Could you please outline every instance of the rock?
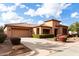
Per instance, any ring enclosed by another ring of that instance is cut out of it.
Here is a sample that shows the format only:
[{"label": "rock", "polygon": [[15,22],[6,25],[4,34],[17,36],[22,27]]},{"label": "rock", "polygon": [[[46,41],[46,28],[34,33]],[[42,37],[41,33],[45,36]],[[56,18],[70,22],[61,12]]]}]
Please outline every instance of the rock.
[{"label": "rock", "polygon": [[12,56],[25,53],[31,51],[31,49],[28,49],[30,48],[23,46],[25,45],[19,44],[21,45],[15,45],[13,46],[10,54],[8,55]]},{"label": "rock", "polygon": [[20,50],[25,48],[25,46],[23,45],[16,45],[12,47],[12,50]]}]

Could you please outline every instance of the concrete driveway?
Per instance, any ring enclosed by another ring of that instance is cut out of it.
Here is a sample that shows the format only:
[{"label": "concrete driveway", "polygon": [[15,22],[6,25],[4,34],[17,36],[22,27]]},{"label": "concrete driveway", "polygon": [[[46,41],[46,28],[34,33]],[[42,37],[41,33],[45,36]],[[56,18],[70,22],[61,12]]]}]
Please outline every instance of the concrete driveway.
[{"label": "concrete driveway", "polygon": [[[79,43],[72,43],[74,42],[69,43],[65,43],[61,42],[51,41],[46,39],[42,39],[32,38],[23,38],[21,39],[23,44],[28,47],[34,51],[34,53],[30,55],[26,54],[23,55],[30,56],[47,56],[58,55],[63,55],[63,51],[67,50],[68,49],[73,46],[78,45]],[[64,54],[66,53],[65,51]],[[68,50],[68,52],[69,52],[69,51]],[[60,53],[61,53],[62,54],[60,54]]]}]

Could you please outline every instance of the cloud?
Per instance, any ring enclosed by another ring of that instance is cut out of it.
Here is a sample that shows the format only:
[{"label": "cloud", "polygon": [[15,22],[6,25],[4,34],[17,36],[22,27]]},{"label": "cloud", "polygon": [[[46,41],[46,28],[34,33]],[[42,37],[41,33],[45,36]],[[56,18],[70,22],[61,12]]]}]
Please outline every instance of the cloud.
[{"label": "cloud", "polygon": [[44,21],[40,20],[40,22],[39,20],[37,24],[39,24],[39,25],[44,23]]},{"label": "cloud", "polygon": [[30,8],[26,6],[26,9],[28,9]]},{"label": "cloud", "polygon": [[15,3],[15,6],[20,6],[22,4],[20,3]]},{"label": "cloud", "polygon": [[5,12],[1,14],[0,18],[2,22],[1,21],[0,25],[3,25],[9,23],[22,23],[26,22],[27,23],[31,23],[32,24],[33,23],[33,19],[28,18],[30,19],[26,19],[20,16],[15,12],[10,11],[8,12],[5,13]]},{"label": "cloud", "polygon": [[37,7],[40,7],[40,4],[36,4]]},{"label": "cloud", "polygon": [[6,4],[0,4],[0,11],[3,12],[11,11],[15,11],[16,10],[16,6],[15,5],[9,6],[4,5]]},{"label": "cloud", "polygon": [[23,13],[26,15],[30,15],[31,17],[35,16],[35,10],[31,9],[30,9],[26,12]]},{"label": "cloud", "polygon": [[77,12],[75,12],[71,14],[71,18],[79,18],[79,13]]},{"label": "cloud", "polygon": [[0,11],[8,11],[8,7],[3,4],[0,4]]},{"label": "cloud", "polygon": [[54,16],[55,18],[60,17],[61,13],[62,15],[63,10],[70,6],[72,4],[62,3],[64,4],[56,3],[51,4],[53,3],[43,3],[45,4],[41,4],[43,5],[36,10],[32,9],[30,9],[23,14],[29,15],[33,17],[34,16],[40,16],[44,15],[48,18],[50,16]]},{"label": "cloud", "polygon": [[33,24],[34,20],[29,18],[30,19],[26,19],[21,22],[23,22],[30,23],[28,24]]},{"label": "cloud", "polygon": [[25,8],[27,6],[23,5],[20,5],[20,8]]},{"label": "cloud", "polygon": [[14,12],[8,11],[10,12],[2,13],[1,18],[3,21],[3,23],[18,23],[22,22],[24,18],[20,16]]},{"label": "cloud", "polygon": [[15,11],[17,7],[24,8],[26,6],[21,4],[21,3],[15,3],[14,5],[8,6],[4,4],[0,4],[0,11],[3,12],[14,11]]}]

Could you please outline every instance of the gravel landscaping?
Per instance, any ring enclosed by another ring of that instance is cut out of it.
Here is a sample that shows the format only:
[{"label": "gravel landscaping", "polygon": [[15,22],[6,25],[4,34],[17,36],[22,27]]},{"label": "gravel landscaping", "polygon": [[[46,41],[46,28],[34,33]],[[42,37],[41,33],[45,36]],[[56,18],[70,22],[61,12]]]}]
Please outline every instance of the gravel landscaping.
[{"label": "gravel landscaping", "polygon": [[22,44],[18,45],[12,45],[10,41],[11,40],[5,40],[5,42],[0,44],[0,56],[14,56],[25,53],[32,51],[32,50]]}]

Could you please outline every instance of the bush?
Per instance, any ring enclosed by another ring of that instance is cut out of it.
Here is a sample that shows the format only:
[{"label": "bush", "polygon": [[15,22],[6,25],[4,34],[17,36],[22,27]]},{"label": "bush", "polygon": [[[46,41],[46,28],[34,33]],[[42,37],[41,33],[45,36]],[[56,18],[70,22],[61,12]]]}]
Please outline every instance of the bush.
[{"label": "bush", "polygon": [[21,40],[21,39],[17,37],[14,37],[10,38],[12,44],[15,45],[19,45]]},{"label": "bush", "polygon": [[0,33],[0,43],[3,43],[5,40],[7,36],[5,35],[7,34]]},{"label": "bush", "polygon": [[40,34],[42,35],[37,34],[33,34],[33,38],[53,38],[55,36],[52,34]]},{"label": "bush", "polygon": [[35,38],[39,38],[39,35],[35,34],[37,35],[33,34],[32,37]]}]

